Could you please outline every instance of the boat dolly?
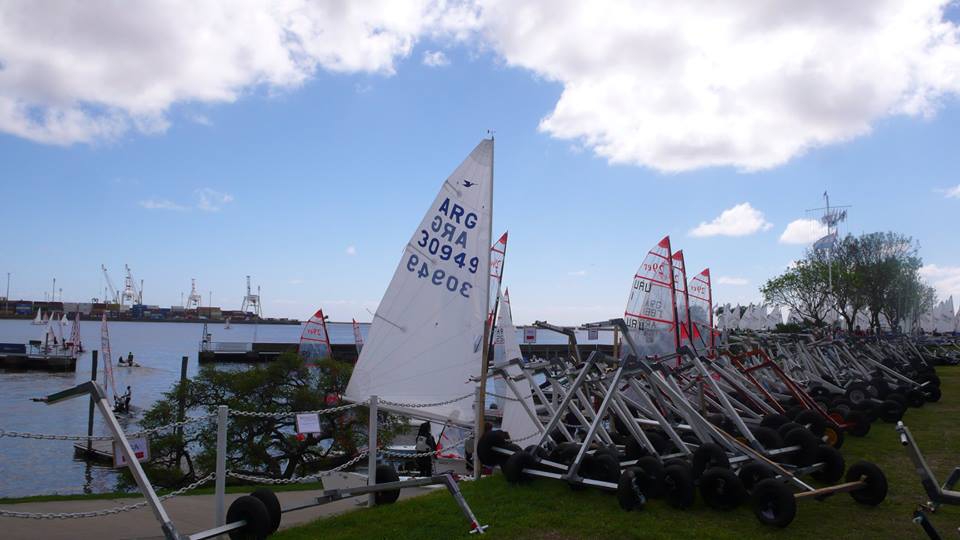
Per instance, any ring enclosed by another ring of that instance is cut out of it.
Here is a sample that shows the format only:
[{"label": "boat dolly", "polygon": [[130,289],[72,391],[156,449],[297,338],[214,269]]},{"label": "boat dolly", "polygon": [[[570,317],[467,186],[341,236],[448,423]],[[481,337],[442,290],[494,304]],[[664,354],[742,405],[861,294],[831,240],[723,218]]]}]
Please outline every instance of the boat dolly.
[{"label": "boat dolly", "polygon": [[166,540],[202,540],[226,534],[232,539],[264,539],[279,529],[283,513],[310,508],[347,498],[373,494],[378,504],[389,504],[398,500],[401,488],[431,485],[444,485],[453,497],[470,525],[470,533],[483,534],[487,526],[479,523],[460,491],[457,483],[449,473],[400,481],[392,467],[386,466],[384,471],[378,471],[377,478],[382,478],[386,481],[372,485],[326,490],[308,502],[283,509],[275,494],[270,489],[260,488],[233,501],[226,513],[226,524],[210,529],[187,535],[179,533],[166,511],[133,451],[106,398],[106,394],[96,381],[89,381],[69,389],[49,395],[40,400],[50,405],[88,394],[104,418],[114,440],[118,443],[137,485],[161,527]]}]

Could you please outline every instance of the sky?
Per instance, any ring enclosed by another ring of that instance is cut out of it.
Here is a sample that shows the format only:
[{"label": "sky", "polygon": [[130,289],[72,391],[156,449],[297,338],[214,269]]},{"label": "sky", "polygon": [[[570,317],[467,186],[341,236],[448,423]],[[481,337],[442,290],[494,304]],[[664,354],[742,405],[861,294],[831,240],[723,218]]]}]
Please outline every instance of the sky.
[{"label": "sky", "polygon": [[841,232],[898,231],[918,240],[926,278],[943,298],[960,294],[960,259],[953,226],[960,204],[960,100],[960,34],[957,3],[939,1],[677,2],[430,2],[156,2],[121,11],[110,2],[57,3],[0,0],[0,280],[10,273],[10,298],[42,298],[55,277],[66,302],[103,297],[102,263],[119,286],[126,263],[143,283],[145,304],[178,305],[194,278],[205,303],[239,309],[247,274],[261,290],[265,315],[307,318],[319,306],[334,320],[370,320],[407,243],[443,181],[490,129],[496,138],[494,233],[511,232],[504,272],[516,321],[570,324],[619,316],[625,305],[633,274],[648,249],[667,234],[692,273],[710,267],[716,303],[759,302],[762,283],[782,271],[824,233],[813,220],[826,190],[832,204],[851,206]]}]

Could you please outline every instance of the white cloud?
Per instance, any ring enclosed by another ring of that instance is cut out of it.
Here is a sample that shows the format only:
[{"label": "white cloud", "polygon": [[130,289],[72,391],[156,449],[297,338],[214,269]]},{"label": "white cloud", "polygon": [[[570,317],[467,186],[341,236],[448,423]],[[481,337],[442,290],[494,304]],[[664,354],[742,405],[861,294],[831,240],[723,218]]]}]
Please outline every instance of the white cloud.
[{"label": "white cloud", "polygon": [[578,277],[581,277],[587,275],[587,271],[585,270],[578,270],[574,271],[567,272],[568,276]]},{"label": "white cloud", "polygon": [[357,254],[357,251],[354,245],[351,245],[346,248],[345,253],[350,256],[353,256]]},{"label": "white cloud", "polygon": [[231,194],[222,193],[209,188],[202,188],[195,191],[199,199],[197,206],[199,210],[214,212],[218,211],[227,203],[233,202],[234,198]]},{"label": "white cloud", "polygon": [[726,236],[744,236],[771,229],[772,224],[766,221],[763,213],[754,208],[750,204],[745,202],[725,210],[716,218],[709,222],[702,222],[688,233],[692,236],[697,237]]},{"label": "white cloud", "polygon": [[178,0],[139,5],[136,9],[118,9],[115,1],[91,0],[81,3],[5,2],[0,27],[0,131],[43,143],[68,144],[115,138],[132,129],[146,133],[162,132],[168,127],[167,112],[177,102],[227,103],[254,89],[294,89],[320,69],[341,73],[393,74],[397,60],[409,55],[420,35],[464,37],[476,24],[475,8],[440,1],[418,0],[403,2],[388,0],[357,2],[290,0],[279,2],[238,2],[230,0]]},{"label": "white cloud", "polygon": [[426,51],[423,56],[422,64],[431,67],[441,67],[449,64],[449,60],[443,51]]},{"label": "white cloud", "polygon": [[939,266],[935,264],[930,264],[923,266],[920,270],[921,276],[931,283],[937,291],[939,297],[944,299],[952,295],[956,299],[960,299],[960,267],[943,266]]},{"label": "white cloud", "polygon": [[936,190],[944,193],[945,198],[960,198],[960,184],[953,187],[940,190]]},{"label": "white cloud", "polygon": [[723,285],[741,286],[750,284],[746,278],[726,276],[722,276],[717,279],[717,283]]},{"label": "white cloud", "polygon": [[154,209],[167,210],[182,211],[189,210],[189,207],[187,207],[166,199],[150,199],[146,200],[141,200],[138,204],[142,207],[148,209]]},{"label": "white cloud", "polygon": [[188,119],[193,122],[200,125],[207,126],[207,127],[212,126],[212,121],[206,115],[195,113],[188,115]]},{"label": "white cloud", "polygon": [[790,244],[809,244],[818,240],[827,234],[827,227],[818,220],[814,219],[798,219],[789,223],[779,238],[779,243]]},{"label": "white cloud", "polygon": [[949,0],[872,0],[777,2],[738,0],[723,2],[656,0],[641,2],[614,2],[483,0],[482,23],[485,37],[510,65],[525,68],[562,85],[563,91],[553,110],[543,118],[539,129],[557,138],[577,140],[611,162],[643,165],[664,171],[682,171],[708,166],[732,166],[752,171],[777,166],[809,149],[848,140],[869,132],[873,123],[891,114],[931,115],[941,100],[960,91],[960,33],[956,24],[941,17]]}]

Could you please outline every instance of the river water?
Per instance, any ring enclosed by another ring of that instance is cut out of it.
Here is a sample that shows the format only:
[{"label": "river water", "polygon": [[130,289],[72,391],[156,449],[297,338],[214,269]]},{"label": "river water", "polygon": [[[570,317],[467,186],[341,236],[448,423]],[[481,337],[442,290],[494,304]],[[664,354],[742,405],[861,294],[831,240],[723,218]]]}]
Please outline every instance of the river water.
[{"label": "river water", "polygon": [[[202,332],[203,323],[110,322],[109,329],[114,367],[119,356],[132,352],[140,368],[113,368],[118,389],[132,388],[132,404],[145,410],[179,379],[181,357],[188,356],[188,376],[193,377],[198,372],[197,353]],[[92,465],[73,457],[73,442],[0,437],[0,497],[36,495],[109,492],[116,489],[117,472],[112,468]],[[29,398],[44,396],[90,380],[91,356],[88,351],[78,359],[76,373],[18,372],[0,371],[0,430],[54,434],[86,434],[89,399],[78,398],[53,405],[34,402]],[[299,340],[301,329],[300,325],[234,325],[227,331],[222,324],[210,324],[208,330],[213,336],[213,341],[249,342],[268,342],[293,343]],[[31,339],[41,339],[44,329],[26,320],[0,320],[0,343],[25,343]],[[82,341],[87,350],[101,349],[101,322],[81,322]],[[354,343],[351,323],[330,323],[328,328],[333,343]],[[109,434],[98,414],[93,425],[96,436]],[[138,430],[136,419],[120,418],[126,432]],[[217,369],[246,369],[244,364],[229,364]],[[103,381],[102,368],[99,380]]]}]

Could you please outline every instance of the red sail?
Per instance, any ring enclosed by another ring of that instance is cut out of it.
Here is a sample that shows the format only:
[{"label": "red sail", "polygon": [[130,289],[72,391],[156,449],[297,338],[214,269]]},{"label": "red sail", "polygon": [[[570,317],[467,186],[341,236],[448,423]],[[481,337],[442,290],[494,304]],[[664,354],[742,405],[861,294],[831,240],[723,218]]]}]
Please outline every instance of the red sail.
[{"label": "red sail", "polygon": [[672,257],[673,274],[674,278],[673,282],[674,286],[675,302],[679,324],[679,336],[678,341],[679,345],[691,346],[695,351],[697,347],[695,342],[692,338],[694,331],[690,318],[689,303],[687,284],[687,279],[685,269],[685,262],[682,249],[674,253]]},{"label": "red sail", "polygon": [[699,348],[704,348],[708,350],[708,356],[712,357],[715,344],[715,337],[712,304],[712,289],[709,269],[705,269],[690,281],[688,289],[690,316],[693,327],[695,345]]},{"label": "red sail", "polygon": [[301,337],[299,345],[299,355],[307,361],[314,361],[330,357],[330,345],[325,318],[323,314],[322,309],[318,309],[305,325]]},{"label": "red sail", "polygon": [[[665,237],[650,250],[634,276],[624,317],[630,333],[639,349],[637,353],[643,356],[671,354],[676,351],[677,345],[676,309],[674,303],[672,257],[669,237]],[[631,352],[624,347],[624,355]]]}]

